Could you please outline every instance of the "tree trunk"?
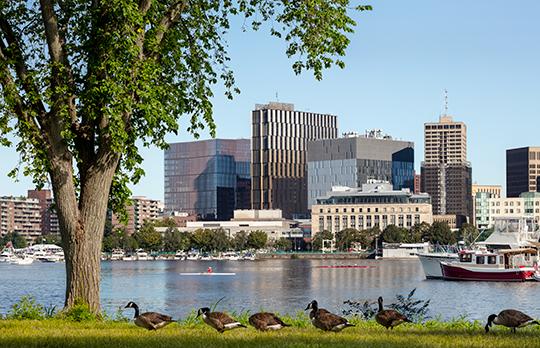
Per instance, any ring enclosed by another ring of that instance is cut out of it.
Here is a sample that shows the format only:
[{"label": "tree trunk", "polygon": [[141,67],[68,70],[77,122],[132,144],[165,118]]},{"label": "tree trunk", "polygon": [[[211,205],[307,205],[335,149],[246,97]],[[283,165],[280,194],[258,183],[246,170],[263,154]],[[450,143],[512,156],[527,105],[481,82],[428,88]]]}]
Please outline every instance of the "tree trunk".
[{"label": "tree trunk", "polygon": [[81,185],[80,195],[78,202],[73,178],[73,170],[70,155],[65,158],[56,158],[51,161],[50,173],[57,210],[65,257],[66,273],[66,284],[65,307],[68,308],[78,303],[87,304],[92,312],[98,314],[100,310],[100,264],[101,246],[106,216],[109,191],[119,157],[116,153],[103,158],[90,166],[83,177],[84,181]]}]

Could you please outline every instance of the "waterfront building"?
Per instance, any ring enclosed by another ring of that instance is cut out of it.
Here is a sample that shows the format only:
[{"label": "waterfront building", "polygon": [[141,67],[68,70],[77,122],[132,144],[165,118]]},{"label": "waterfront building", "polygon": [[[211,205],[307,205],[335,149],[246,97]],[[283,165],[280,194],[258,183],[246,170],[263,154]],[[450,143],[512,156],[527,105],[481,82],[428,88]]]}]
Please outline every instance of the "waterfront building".
[{"label": "waterfront building", "polygon": [[308,214],[307,191],[307,143],[311,140],[337,138],[337,116],[333,115],[294,110],[294,104],[276,103],[271,102],[265,105],[256,105],[252,113],[252,209],[259,210],[281,209],[284,217],[303,216]]},{"label": "waterfront building", "polygon": [[540,147],[521,147],[523,148],[508,149],[506,152],[506,183],[507,197],[519,197],[520,194],[524,192],[540,192]]},{"label": "waterfront building", "polygon": [[41,230],[43,235],[55,234],[59,236],[60,232],[58,218],[57,214],[54,208],[54,201],[52,195],[52,191],[47,189],[40,190],[27,190],[27,197],[30,198],[37,199],[39,203],[40,208],[41,222]]},{"label": "waterfront building", "polygon": [[250,196],[251,188],[250,167],[251,147],[249,139],[212,139],[200,141],[173,143],[164,152],[164,185],[165,207],[167,214],[174,212],[183,212],[193,215],[202,220],[227,220],[231,218],[235,209],[250,207]]},{"label": "waterfront building", "polygon": [[495,220],[503,217],[508,218],[510,217],[515,218],[532,218],[536,223],[540,223],[540,193],[536,192],[523,192],[519,197],[495,198],[488,198],[489,212],[489,223],[486,227],[492,227]]},{"label": "waterfront building", "polygon": [[473,184],[472,187],[473,211],[473,220],[476,227],[480,229],[487,228],[490,222],[489,219],[489,198],[500,198],[501,196],[502,187],[499,185],[483,185]]},{"label": "waterfront building", "polygon": [[116,214],[109,212],[109,218],[113,228],[124,228],[129,235],[130,235],[138,231],[143,225],[146,220],[155,220],[163,216],[163,204],[161,201],[147,198],[142,196],[135,196],[131,198],[131,202],[126,207],[126,211],[128,218],[126,223],[121,221]]},{"label": "waterfront building", "polygon": [[429,195],[425,193],[415,194],[408,189],[394,190],[392,184],[371,180],[367,184],[363,184],[361,189],[345,187],[335,187],[325,196],[317,198],[316,203],[312,207],[312,234],[326,230],[335,233],[347,228],[351,228],[359,230],[367,229],[377,226],[382,230],[391,225],[408,228],[423,222],[430,224],[433,222],[432,208]]},{"label": "waterfront building", "polygon": [[277,240],[283,237],[293,240],[303,240],[304,234],[302,223],[297,221],[283,218],[281,210],[276,209],[272,210],[235,210],[233,219],[226,221],[188,221],[185,228],[179,230],[189,232],[193,232],[199,229],[210,229],[215,230],[220,229],[225,231],[229,237],[234,238],[235,234],[241,231],[248,233],[255,231],[262,231],[266,233],[269,240]]},{"label": "waterfront building", "polygon": [[8,233],[17,233],[24,237],[29,243],[31,243],[42,234],[41,225],[42,221],[41,216],[41,207],[38,199],[22,197],[0,197],[0,235],[4,235]]},{"label": "waterfront building", "polygon": [[434,215],[456,215],[456,222],[465,221],[472,218],[473,214],[472,191],[472,170],[466,154],[467,148],[467,142],[466,125],[462,122],[454,122],[451,116],[445,114],[439,117],[439,122],[425,123],[424,127],[425,143],[425,158],[421,168],[421,191],[430,194],[432,201]]},{"label": "waterfront building", "polygon": [[397,191],[407,187],[410,191],[414,191],[414,142],[395,140],[389,135],[385,135],[379,130],[371,130],[362,135],[355,133],[346,133],[342,138],[308,141],[307,163],[308,173],[308,200],[309,208],[316,203],[317,197],[323,196],[335,186],[359,187],[371,180],[389,181]]}]

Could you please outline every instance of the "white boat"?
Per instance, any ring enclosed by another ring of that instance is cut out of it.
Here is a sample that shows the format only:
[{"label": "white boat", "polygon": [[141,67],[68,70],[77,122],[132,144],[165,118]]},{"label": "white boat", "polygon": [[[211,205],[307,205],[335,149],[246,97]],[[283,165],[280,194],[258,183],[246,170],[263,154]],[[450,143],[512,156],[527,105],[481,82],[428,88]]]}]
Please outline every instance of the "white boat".
[{"label": "white boat", "polygon": [[203,254],[199,259],[199,260],[204,261],[209,261],[213,260],[212,256],[211,256],[208,254]]},{"label": "white boat", "polygon": [[132,261],[136,260],[136,257],[133,255],[126,255],[122,257],[122,260],[125,261]]},{"label": "white boat", "polygon": [[188,260],[192,261],[196,261],[201,259],[201,256],[197,253],[188,253],[187,257],[185,258]]},{"label": "white boat", "polygon": [[146,252],[142,249],[137,249],[135,252],[135,259],[139,261],[144,261],[149,260],[151,259],[147,252]]},{"label": "white boat", "polygon": [[185,252],[181,250],[178,250],[175,254],[174,259],[177,260],[186,260],[187,256]]},{"label": "white boat", "polygon": [[43,262],[53,263],[62,262],[64,261],[64,257],[63,253],[64,252],[60,253],[49,254],[38,259]]},{"label": "white boat", "polygon": [[6,247],[0,254],[0,262],[10,262],[14,260],[15,258],[15,256],[12,250],[11,249]]},{"label": "white boat", "polygon": [[32,264],[34,260],[33,258],[28,256],[28,255],[23,254],[22,257],[16,257],[10,261],[10,263],[18,265],[28,265]]},{"label": "white boat", "polygon": [[420,261],[424,271],[426,279],[442,279],[443,275],[441,269],[440,261],[449,262],[458,260],[458,253],[438,252],[429,252],[427,253],[418,253],[418,257]]},{"label": "white boat", "polygon": [[111,261],[122,260],[124,259],[125,253],[122,249],[113,249],[110,259]]},{"label": "white boat", "polygon": [[241,259],[239,254],[238,254],[234,252],[227,252],[222,254],[222,259],[232,261],[237,261]]}]

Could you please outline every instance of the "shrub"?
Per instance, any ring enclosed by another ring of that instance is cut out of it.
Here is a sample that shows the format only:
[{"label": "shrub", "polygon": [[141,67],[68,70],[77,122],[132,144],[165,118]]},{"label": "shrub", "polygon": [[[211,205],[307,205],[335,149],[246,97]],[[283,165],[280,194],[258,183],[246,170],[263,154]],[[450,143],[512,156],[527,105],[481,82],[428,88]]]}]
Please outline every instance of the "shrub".
[{"label": "shrub", "polygon": [[43,306],[37,303],[33,297],[29,296],[22,296],[19,301],[12,305],[11,309],[8,313],[6,317],[7,319],[24,320],[41,320],[45,318],[46,314]]},{"label": "shrub", "polygon": [[74,305],[69,308],[61,313],[61,318],[67,320],[78,322],[87,321],[93,321],[99,319],[97,315],[92,312],[88,304],[80,300],[76,300]]},{"label": "shrub", "polygon": [[[394,309],[401,313],[414,322],[419,322],[427,318],[428,308],[431,300],[419,300],[414,298],[416,287],[407,296],[399,295],[396,296],[397,302],[385,306],[388,308]],[[342,311],[344,315],[356,315],[365,320],[370,320],[377,314],[378,310],[377,304],[372,305],[371,303],[367,301],[363,302],[348,300],[343,303],[350,307]]]}]

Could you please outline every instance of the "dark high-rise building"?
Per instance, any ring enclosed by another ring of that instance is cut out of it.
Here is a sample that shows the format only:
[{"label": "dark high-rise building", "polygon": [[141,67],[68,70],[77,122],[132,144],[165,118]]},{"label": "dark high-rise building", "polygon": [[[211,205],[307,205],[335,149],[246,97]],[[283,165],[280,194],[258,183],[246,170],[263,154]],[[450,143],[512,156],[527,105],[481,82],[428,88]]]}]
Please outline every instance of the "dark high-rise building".
[{"label": "dark high-rise building", "polygon": [[[432,202],[434,215],[453,215],[465,217],[472,221],[473,214],[472,190],[472,170],[466,154],[467,144],[466,125],[462,122],[454,122],[450,115],[442,115],[438,122],[424,124],[425,140],[425,158],[421,168],[421,191],[430,194]],[[456,221],[463,220],[458,217]]]},{"label": "dark high-rise building", "polygon": [[506,151],[506,177],[507,197],[519,197],[520,194],[524,192],[540,192],[540,147],[524,147],[522,148],[510,149]]},{"label": "dark high-rise building", "polygon": [[239,208],[246,208],[250,206],[250,195],[245,192],[250,192],[250,139],[213,139],[201,141],[174,143],[165,151],[165,169],[164,173],[165,185],[165,209],[167,213],[177,211],[197,215],[200,220],[228,220],[233,217],[233,210]]},{"label": "dark high-rise building", "polygon": [[266,105],[256,105],[252,113],[252,209],[281,209],[285,218],[289,218],[295,215],[308,215],[307,195],[307,141],[312,140],[337,138],[337,116],[294,110],[294,104],[270,103]]},{"label": "dark high-rise building", "polygon": [[384,135],[378,130],[372,130],[361,136],[355,133],[344,134],[343,138],[309,141],[308,146],[308,201],[309,207],[316,203],[316,198],[323,196],[332,190],[332,186],[362,187],[370,179],[390,182],[395,190],[406,188],[412,192],[414,188],[414,143],[405,141],[393,140],[389,135]]}]

